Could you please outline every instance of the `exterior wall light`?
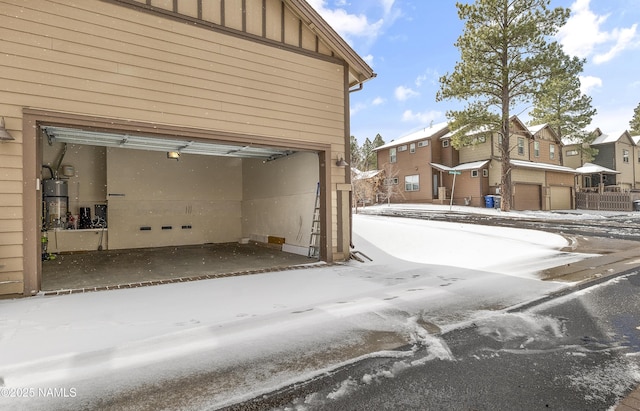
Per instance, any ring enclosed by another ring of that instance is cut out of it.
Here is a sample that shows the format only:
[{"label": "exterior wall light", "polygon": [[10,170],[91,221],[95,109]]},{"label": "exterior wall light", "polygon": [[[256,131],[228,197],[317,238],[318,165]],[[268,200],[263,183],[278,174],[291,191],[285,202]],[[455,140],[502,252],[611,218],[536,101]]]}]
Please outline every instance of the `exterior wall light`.
[{"label": "exterior wall light", "polygon": [[180,157],[180,153],[176,151],[169,151],[171,152],[167,152],[167,158],[169,159],[173,159],[178,160]]},{"label": "exterior wall light", "polygon": [[6,131],[4,117],[0,117],[0,142],[7,141],[12,141],[16,139],[8,133],[7,129]]},{"label": "exterior wall light", "polygon": [[344,167],[349,165],[348,164],[344,159],[345,158],[341,157],[336,161],[336,166],[340,167]]}]

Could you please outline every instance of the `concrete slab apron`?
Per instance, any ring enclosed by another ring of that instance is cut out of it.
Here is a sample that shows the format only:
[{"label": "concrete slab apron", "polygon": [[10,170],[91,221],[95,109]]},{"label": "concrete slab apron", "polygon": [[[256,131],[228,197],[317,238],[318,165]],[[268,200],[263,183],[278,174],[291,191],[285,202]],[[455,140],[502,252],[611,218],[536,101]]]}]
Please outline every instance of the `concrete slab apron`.
[{"label": "concrete slab apron", "polygon": [[316,264],[319,260],[253,244],[242,244],[230,243],[223,244],[120,250],[108,250],[56,255],[56,259],[43,262],[42,289],[44,295],[137,287],[142,286],[257,273],[303,267]]}]

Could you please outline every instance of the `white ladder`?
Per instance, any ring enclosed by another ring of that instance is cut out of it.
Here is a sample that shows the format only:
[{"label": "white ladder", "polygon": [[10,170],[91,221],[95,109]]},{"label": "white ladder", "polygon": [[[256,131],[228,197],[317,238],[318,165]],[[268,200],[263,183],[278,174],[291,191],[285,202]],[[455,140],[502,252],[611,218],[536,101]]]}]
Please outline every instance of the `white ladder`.
[{"label": "white ladder", "polygon": [[308,253],[308,257],[315,258],[319,258],[320,250],[320,236],[321,232],[320,223],[320,184],[318,181],[317,186],[315,204],[312,220],[312,225],[311,229],[310,242]]}]

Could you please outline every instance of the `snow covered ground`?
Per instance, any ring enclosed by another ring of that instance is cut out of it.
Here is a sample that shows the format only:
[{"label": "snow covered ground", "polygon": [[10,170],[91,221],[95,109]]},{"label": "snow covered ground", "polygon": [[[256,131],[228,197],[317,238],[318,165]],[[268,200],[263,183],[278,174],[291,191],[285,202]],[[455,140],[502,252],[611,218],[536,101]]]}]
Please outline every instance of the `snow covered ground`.
[{"label": "snow covered ground", "polygon": [[[592,255],[560,252],[569,242],[559,235],[518,229],[369,216],[355,214],[353,227],[355,248],[374,260],[263,274],[122,290],[0,301],[0,409],[79,409],[94,406],[110,396],[120,396],[145,384],[169,380],[179,375],[219,371],[221,384],[214,384],[202,399],[192,398],[185,409],[198,409],[204,404],[220,406],[256,396],[368,355],[408,355],[384,349],[374,353],[360,351],[372,335],[395,335],[391,342],[433,347],[433,359],[446,357],[446,348],[437,343],[437,338],[425,333],[425,323],[444,328],[476,316],[479,311],[499,309],[543,296],[568,284],[539,281],[537,271],[587,258]],[[492,209],[475,209],[486,212],[500,212]]]}]

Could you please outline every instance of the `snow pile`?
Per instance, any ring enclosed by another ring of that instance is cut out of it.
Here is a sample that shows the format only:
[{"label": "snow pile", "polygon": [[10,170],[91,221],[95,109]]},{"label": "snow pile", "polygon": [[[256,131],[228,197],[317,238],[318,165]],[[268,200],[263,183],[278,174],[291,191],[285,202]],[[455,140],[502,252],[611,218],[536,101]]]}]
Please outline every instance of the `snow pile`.
[{"label": "snow pile", "polygon": [[539,348],[559,339],[563,337],[565,333],[565,327],[561,320],[547,316],[528,313],[502,313],[495,315],[495,314],[476,320],[477,330],[479,334],[493,339],[504,344],[507,347],[515,346],[521,349],[533,346]]},{"label": "snow pile", "polygon": [[584,254],[562,253],[557,251],[569,245],[569,241],[560,235],[545,232],[502,227],[397,218],[391,219],[383,217],[356,215],[353,222],[359,224],[358,235],[377,248],[382,249],[397,259],[424,264],[431,264],[497,272],[501,274],[530,278],[537,272],[552,267],[579,261],[589,256]]}]

